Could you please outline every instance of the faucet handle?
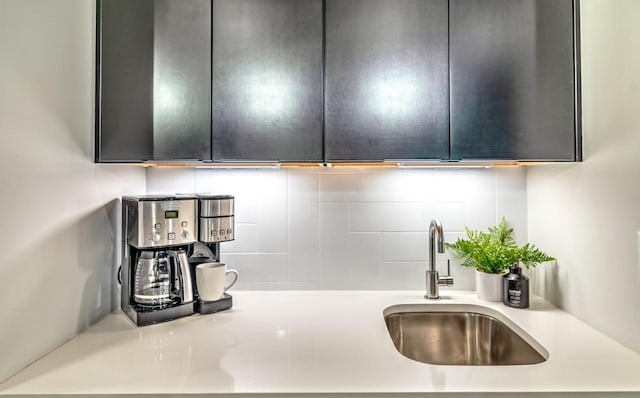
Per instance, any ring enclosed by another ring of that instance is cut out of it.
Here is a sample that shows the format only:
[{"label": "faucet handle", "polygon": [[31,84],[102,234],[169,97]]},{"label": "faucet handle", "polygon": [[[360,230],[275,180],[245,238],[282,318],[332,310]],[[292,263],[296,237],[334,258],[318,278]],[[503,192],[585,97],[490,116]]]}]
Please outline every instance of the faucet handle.
[{"label": "faucet handle", "polygon": [[445,287],[453,286],[454,282],[454,278],[451,274],[450,267],[450,261],[448,258],[447,263],[447,275],[438,277],[438,285],[441,286],[447,286]]}]

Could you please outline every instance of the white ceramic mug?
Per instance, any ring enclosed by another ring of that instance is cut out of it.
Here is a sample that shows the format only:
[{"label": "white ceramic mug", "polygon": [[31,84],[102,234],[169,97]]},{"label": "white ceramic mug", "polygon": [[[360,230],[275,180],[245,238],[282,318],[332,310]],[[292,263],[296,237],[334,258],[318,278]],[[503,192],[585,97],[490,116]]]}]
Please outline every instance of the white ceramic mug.
[{"label": "white ceramic mug", "polygon": [[[238,271],[231,269],[227,271],[225,263],[215,262],[209,262],[207,263],[203,263],[196,266],[196,284],[199,296],[201,301],[215,301],[221,299],[225,291],[232,287],[237,282],[238,276]],[[226,276],[228,273],[234,274],[234,279],[230,284],[225,286]]]}]

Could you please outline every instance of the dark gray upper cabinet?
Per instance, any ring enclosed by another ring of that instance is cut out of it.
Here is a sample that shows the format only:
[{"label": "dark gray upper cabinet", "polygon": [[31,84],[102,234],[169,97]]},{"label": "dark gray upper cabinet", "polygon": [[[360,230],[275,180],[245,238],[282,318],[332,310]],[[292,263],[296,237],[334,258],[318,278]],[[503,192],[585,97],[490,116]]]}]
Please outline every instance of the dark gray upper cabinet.
[{"label": "dark gray upper cabinet", "polygon": [[451,160],[468,159],[550,160],[573,161],[581,159],[579,125],[576,116],[576,82],[574,66],[574,8],[572,0],[450,0]]},{"label": "dark gray upper cabinet", "polygon": [[448,34],[448,0],[326,0],[325,99],[325,154],[328,161],[375,161],[389,159],[449,159]]},{"label": "dark gray upper cabinet", "polygon": [[214,160],[322,161],[322,101],[323,95],[322,76],[323,16],[322,0],[213,0],[213,127],[212,144]]},{"label": "dark gray upper cabinet", "polygon": [[206,161],[358,162],[391,160],[462,160],[581,161],[581,147],[578,24],[578,0],[98,0],[96,162],[201,160]]},{"label": "dark gray upper cabinet", "polygon": [[108,162],[188,159],[211,160],[211,91],[210,85],[211,67],[211,6],[209,0],[103,0],[98,2],[98,48],[96,142],[96,161]]}]

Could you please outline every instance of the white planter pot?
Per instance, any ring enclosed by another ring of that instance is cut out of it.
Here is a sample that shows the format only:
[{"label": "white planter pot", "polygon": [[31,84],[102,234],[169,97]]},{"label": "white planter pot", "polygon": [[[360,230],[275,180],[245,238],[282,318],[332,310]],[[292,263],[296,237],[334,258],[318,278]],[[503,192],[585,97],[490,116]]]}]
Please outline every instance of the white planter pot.
[{"label": "white planter pot", "polygon": [[485,301],[502,302],[503,296],[503,273],[499,274],[489,274],[476,270],[476,290],[478,298]]}]

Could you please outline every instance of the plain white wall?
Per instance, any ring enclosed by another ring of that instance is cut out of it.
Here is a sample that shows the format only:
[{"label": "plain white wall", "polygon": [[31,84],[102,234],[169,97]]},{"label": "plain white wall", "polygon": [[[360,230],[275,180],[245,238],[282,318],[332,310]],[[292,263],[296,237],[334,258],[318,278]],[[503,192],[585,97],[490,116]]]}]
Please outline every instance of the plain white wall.
[{"label": "plain white wall", "polygon": [[[222,260],[241,272],[237,289],[425,289],[425,271],[427,267],[427,233],[430,220],[438,217],[443,224],[446,241],[451,242],[463,235],[465,225],[473,229],[485,229],[506,216],[516,230],[516,238],[523,243],[526,239],[526,181],[524,168],[460,169],[414,169],[302,168],[246,170],[151,168],[147,170],[147,192],[157,194],[197,192],[234,195],[236,200],[235,218],[236,228],[235,241],[221,244]],[[454,261],[451,269],[455,279],[455,289],[470,290],[475,288],[473,269],[458,267]],[[445,272],[447,255],[438,255],[440,271]]]},{"label": "plain white wall", "polygon": [[582,67],[583,79],[584,163],[562,166],[535,167],[528,169],[527,178],[529,237],[557,257],[557,265],[546,264],[535,271],[535,290],[554,303],[636,351],[640,351],[640,75],[640,0],[582,0]]},{"label": "plain white wall", "polygon": [[120,195],[124,193],[145,193],[145,172],[142,168],[127,166],[100,166],[92,163],[93,129],[94,2],[83,0],[1,0],[0,5],[0,168],[0,216],[3,228],[0,259],[1,290],[0,299],[0,381],[80,332],[112,310],[115,272],[119,259],[116,244],[120,228]]}]

